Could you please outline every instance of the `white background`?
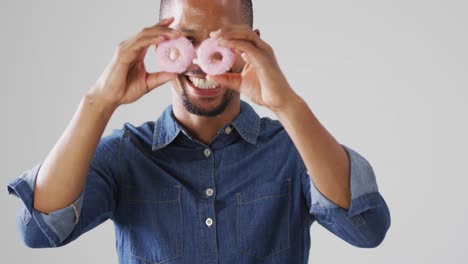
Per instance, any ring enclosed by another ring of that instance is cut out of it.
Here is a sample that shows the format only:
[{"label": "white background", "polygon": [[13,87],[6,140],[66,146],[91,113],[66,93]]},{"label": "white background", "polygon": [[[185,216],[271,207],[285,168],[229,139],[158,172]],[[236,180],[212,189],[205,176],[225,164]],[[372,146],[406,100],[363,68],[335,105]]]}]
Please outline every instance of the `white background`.
[{"label": "white background", "polygon": [[[468,171],[466,167],[467,155],[468,44],[468,2],[451,0],[333,1],[280,1],[254,0],[254,27],[260,29],[262,38],[273,46],[280,65],[292,86],[306,101],[325,127],[342,143],[349,145],[368,159],[374,168],[381,193],[390,207],[392,224],[383,243],[375,249],[362,249],[351,246],[317,224],[312,225],[310,263],[467,263],[468,211],[466,194]],[[0,183],[4,190],[0,198],[1,212],[1,263],[117,263],[113,224],[107,221],[65,247],[50,249],[31,249],[22,244],[16,229],[16,212],[20,201],[6,193],[6,183],[44,158],[58,139],[73,115],[81,97],[94,82],[110,59],[116,44],[158,21],[158,0],[118,1],[2,0],[0,5],[0,69],[1,169]],[[132,105],[124,105],[116,111],[106,129],[105,134],[127,121],[137,125],[149,120],[155,120],[170,101],[170,87],[166,85],[155,90]],[[264,108],[253,105],[260,115],[275,117]],[[149,70],[157,70],[151,57],[147,57]]]}]

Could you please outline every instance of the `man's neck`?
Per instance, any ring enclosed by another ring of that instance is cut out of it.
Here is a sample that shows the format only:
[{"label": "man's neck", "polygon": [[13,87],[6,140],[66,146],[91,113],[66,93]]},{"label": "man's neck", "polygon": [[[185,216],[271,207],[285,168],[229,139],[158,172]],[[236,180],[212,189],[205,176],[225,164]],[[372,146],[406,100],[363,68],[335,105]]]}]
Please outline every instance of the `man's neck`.
[{"label": "man's neck", "polygon": [[177,120],[190,135],[204,144],[209,145],[214,139],[219,130],[225,125],[233,121],[237,117],[240,112],[240,98],[232,98],[225,110],[219,115],[213,117],[199,116],[191,113],[186,110],[181,101],[180,98],[176,98],[173,102],[173,111]]}]

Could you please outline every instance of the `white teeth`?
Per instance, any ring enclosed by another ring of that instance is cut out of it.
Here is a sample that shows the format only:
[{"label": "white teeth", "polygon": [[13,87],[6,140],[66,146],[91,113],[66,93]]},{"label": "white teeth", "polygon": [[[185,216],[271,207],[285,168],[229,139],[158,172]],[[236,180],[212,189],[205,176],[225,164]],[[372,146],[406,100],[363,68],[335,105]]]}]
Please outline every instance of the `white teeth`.
[{"label": "white teeth", "polygon": [[195,87],[202,89],[210,89],[219,87],[219,84],[213,81],[208,80],[204,79],[197,78],[190,76],[189,75],[189,80],[192,82]]}]

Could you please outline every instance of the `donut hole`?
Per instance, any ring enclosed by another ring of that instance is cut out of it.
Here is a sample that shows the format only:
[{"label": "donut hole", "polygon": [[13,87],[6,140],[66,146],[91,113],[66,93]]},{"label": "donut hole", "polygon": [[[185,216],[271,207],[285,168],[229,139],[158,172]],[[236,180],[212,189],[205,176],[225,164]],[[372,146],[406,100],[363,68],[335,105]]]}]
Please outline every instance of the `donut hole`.
[{"label": "donut hole", "polygon": [[223,60],[223,57],[221,53],[219,52],[213,52],[215,53],[211,54],[210,58],[210,62],[211,61],[216,63],[219,62]]},{"label": "donut hole", "polygon": [[180,57],[180,52],[177,48],[173,47],[169,49],[169,56],[168,56],[170,60],[175,61]]}]

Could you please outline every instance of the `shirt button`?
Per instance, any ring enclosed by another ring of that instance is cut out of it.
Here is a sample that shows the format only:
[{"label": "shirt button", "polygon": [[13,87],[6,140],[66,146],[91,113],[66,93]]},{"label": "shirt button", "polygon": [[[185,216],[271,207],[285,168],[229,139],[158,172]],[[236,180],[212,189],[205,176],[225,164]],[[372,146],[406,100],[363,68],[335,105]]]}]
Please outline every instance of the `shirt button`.
[{"label": "shirt button", "polygon": [[225,131],[225,133],[229,135],[231,133],[232,129],[229,125],[228,127],[226,127],[224,131]]},{"label": "shirt button", "polygon": [[213,194],[213,189],[209,188],[207,188],[205,192],[206,195],[208,196],[212,196]]},{"label": "shirt button", "polygon": [[212,225],[213,221],[211,218],[207,218],[205,222],[208,227],[210,227]]},{"label": "shirt button", "polygon": [[204,153],[207,158],[210,154],[211,152],[208,148],[204,150]]}]

